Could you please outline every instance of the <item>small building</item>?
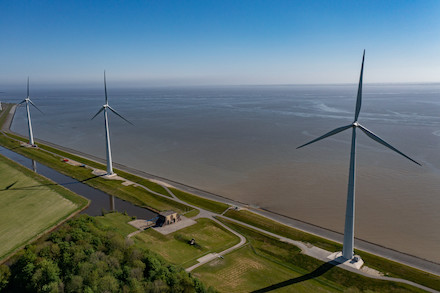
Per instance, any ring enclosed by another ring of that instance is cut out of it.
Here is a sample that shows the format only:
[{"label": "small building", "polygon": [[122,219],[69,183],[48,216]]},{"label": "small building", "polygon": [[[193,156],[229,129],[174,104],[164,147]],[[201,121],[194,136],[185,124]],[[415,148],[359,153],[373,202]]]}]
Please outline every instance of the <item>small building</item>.
[{"label": "small building", "polygon": [[165,211],[160,213],[159,214],[159,218],[156,223],[156,226],[160,226],[159,227],[172,224],[181,220],[180,215],[173,211]]}]

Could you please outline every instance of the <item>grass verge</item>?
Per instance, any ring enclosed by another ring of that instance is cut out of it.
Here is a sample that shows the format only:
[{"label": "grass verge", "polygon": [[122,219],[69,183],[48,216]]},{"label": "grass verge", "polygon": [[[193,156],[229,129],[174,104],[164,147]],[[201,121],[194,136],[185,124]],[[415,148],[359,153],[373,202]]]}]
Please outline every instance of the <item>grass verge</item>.
[{"label": "grass verge", "polygon": [[174,194],[175,196],[184,201],[198,207],[214,212],[220,214],[224,212],[229,206],[227,204],[211,200],[194,195],[177,189],[175,188],[169,188]]},{"label": "grass verge", "polygon": [[247,210],[234,210],[230,209],[223,215],[225,216],[251,225],[265,230],[274,233],[291,239],[309,243],[313,245],[324,249],[333,252],[342,250],[342,245],[338,243],[316,236],[312,235],[291,227],[287,226],[275,221]]}]

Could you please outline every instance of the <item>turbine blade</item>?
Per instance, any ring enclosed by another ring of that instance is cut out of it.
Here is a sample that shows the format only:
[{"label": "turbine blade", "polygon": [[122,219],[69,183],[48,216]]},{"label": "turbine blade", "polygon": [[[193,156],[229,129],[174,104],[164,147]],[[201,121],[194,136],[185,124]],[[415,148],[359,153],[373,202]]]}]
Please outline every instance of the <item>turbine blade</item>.
[{"label": "turbine blade", "polygon": [[108,106],[109,109],[115,114],[124,120],[128,123],[132,125],[134,125],[133,123],[126,119],[114,110],[112,107]]},{"label": "turbine blade", "polygon": [[20,105],[26,102],[26,99],[25,99],[19,103],[17,104]]},{"label": "turbine blade", "polygon": [[45,114],[32,102],[29,98],[29,101],[31,104],[33,106],[39,111],[43,114]]},{"label": "turbine blade", "polygon": [[421,164],[411,158],[395,148],[386,142],[378,136],[366,128],[361,125],[359,125],[359,128],[369,137],[379,143],[383,145],[397,153],[408,159],[416,164],[421,166]]},{"label": "turbine blade", "polygon": [[100,107],[102,108],[90,119],[92,120],[104,110],[104,107]]},{"label": "turbine blade", "polygon": [[315,139],[309,142],[298,147],[296,148],[298,149],[313,143],[328,137],[336,134],[352,127],[354,126],[351,124],[349,125],[337,128]]},{"label": "turbine blade", "polygon": [[105,93],[105,102],[108,106],[108,98],[107,94],[106,81],[106,74],[104,69],[104,79]]},{"label": "turbine blade", "polygon": [[27,99],[29,96],[29,77],[28,75],[27,84]]},{"label": "turbine blade", "polygon": [[354,121],[356,122],[358,119],[361,108],[362,100],[362,92],[363,76],[363,72],[365,55],[365,51],[364,49],[363,55],[361,69],[359,82],[358,89],[356,105],[355,113],[355,117]]}]

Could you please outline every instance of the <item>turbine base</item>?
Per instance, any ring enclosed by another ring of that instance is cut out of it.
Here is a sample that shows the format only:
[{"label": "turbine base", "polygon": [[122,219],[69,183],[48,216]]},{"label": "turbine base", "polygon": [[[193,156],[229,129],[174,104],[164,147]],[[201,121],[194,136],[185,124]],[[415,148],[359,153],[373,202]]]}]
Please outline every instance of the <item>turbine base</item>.
[{"label": "turbine base", "polygon": [[355,269],[360,270],[364,263],[364,262],[360,256],[358,255],[354,255],[352,259],[347,259],[342,256],[342,252],[341,251],[330,254],[327,258],[334,261],[335,261],[339,263],[350,267]]},{"label": "turbine base", "polygon": [[107,173],[103,176],[105,179],[109,179],[117,176],[117,174],[115,173],[110,173],[112,174]]},{"label": "turbine base", "polygon": [[37,148],[39,147],[35,144],[32,145],[28,143],[24,142],[20,142],[20,145],[23,147],[33,148]]}]

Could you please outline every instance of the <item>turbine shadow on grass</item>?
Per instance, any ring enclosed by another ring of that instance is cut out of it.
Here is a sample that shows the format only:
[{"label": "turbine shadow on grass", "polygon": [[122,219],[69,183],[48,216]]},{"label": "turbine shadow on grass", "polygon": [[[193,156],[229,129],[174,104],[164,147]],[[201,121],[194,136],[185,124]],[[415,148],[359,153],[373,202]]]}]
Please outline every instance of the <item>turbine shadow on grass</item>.
[{"label": "turbine shadow on grass", "polygon": [[11,184],[5,188],[4,189],[0,189],[0,193],[1,191],[16,190],[35,190],[39,188],[37,187],[48,186],[52,186],[59,185],[64,186],[79,183],[83,183],[90,180],[103,176],[104,175],[96,175],[89,178],[79,181],[77,180],[70,182],[60,184],[56,183],[52,183],[44,184],[29,186],[22,187],[12,188],[18,181],[15,182]]},{"label": "turbine shadow on grass", "polygon": [[315,270],[312,272],[296,278],[291,279],[275,284],[269,286],[264,288],[253,291],[250,293],[261,293],[268,292],[285,287],[302,282],[316,278],[322,275],[334,267],[340,264],[339,263],[338,261],[333,260],[323,264]]}]

